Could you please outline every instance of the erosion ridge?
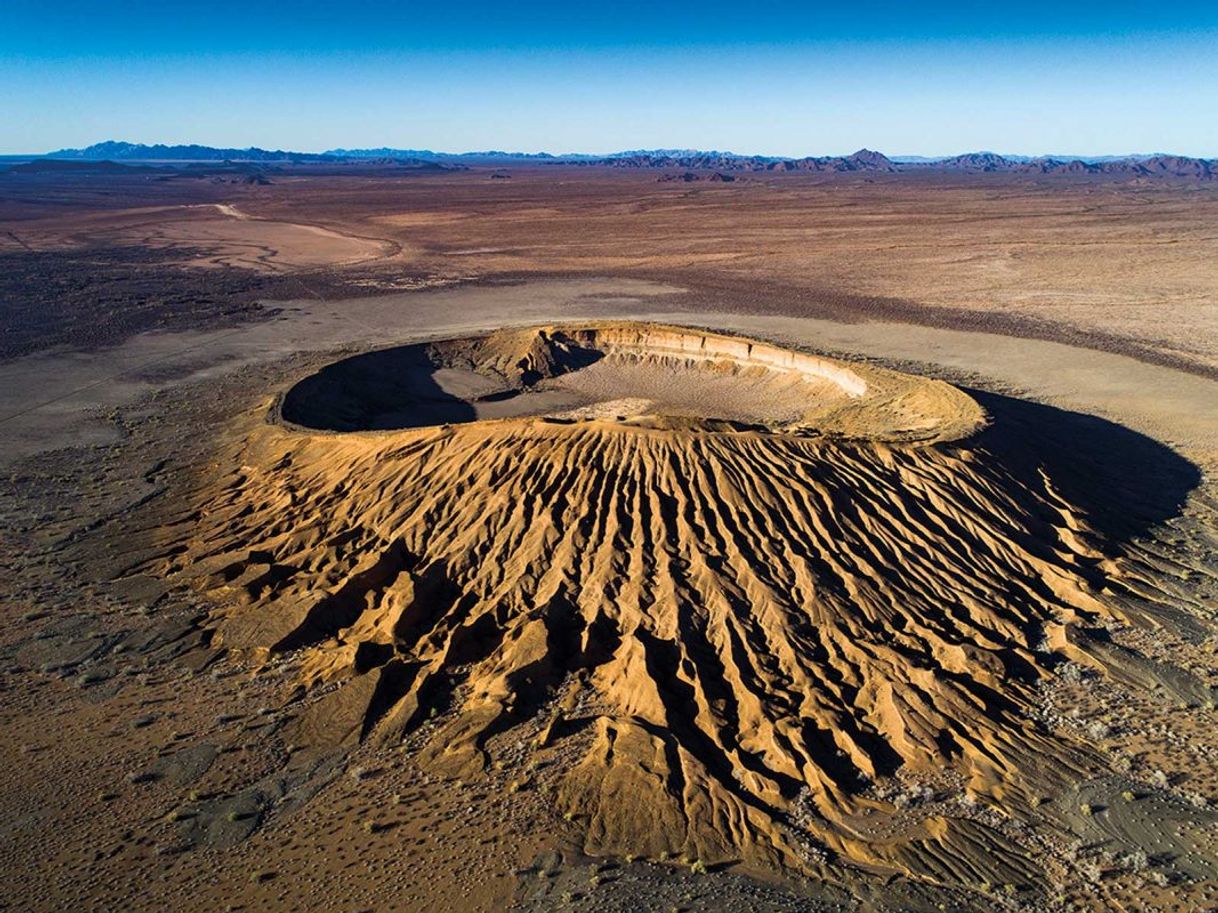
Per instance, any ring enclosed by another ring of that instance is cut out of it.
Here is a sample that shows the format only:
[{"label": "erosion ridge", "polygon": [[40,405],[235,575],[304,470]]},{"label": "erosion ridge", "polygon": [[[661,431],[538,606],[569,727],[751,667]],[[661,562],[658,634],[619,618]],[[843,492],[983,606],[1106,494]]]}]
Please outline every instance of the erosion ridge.
[{"label": "erosion ridge", "polygon": [[[836,859],[952,885],[1033,881],[1019,847],[993,825],[963,816],[931,815],[880,838],[874,825],[894,809],[866,787],[894,776],[957,774],[977,800],[1016,818],[1063,785],[1104,773],[1088,747],[1046,730],[1036,717],[1037,686],[1068,660],[1108,673],[1125,660],[1094,635],[1107,619],[1143,618],[1133,597],[1155,598],[1123,529],[1104,508],[1128,493],[1089,467],[1060,458],[1061,436],[990,397],[991,427],[974,398],[946,384],[792,353],[764,343],[674,328],[621,324],[511,331],[357,356],[301,381],[282,399],[281,422],[262,422],[234,442],[223,469],[205,480],[182,525],[168,528],[163,556],[140,570],[188,578],[217,599],[216,642],[252,657],[296,654],[302,685],[315,696],[293,724],[294,757],[364,740],[390,745],[412,737],[436,768],[472,776],[523,747],[529,766],[554,769],[554,802],[584,828],[587,851],[825,871]],[[625,415],[569,403],[570,379],[599,367],[627,386],[640,367],[696,377]],[[815,405],[795,417],[760,406],[748,421],[696,415],[685,393],[718,376],[762,395],[810,383]],[[568,398],[488,420],[476,409],[555,393]],[[1213,698],[1200,683],[1178,676],[1155,682],[1192,700]],[[1123,501],[1122,522],[1153,522],[1158,506]],[[379,379],[390,391],[370,410],[356,407]],[[426,421],[404,421],[427,406]]]}]

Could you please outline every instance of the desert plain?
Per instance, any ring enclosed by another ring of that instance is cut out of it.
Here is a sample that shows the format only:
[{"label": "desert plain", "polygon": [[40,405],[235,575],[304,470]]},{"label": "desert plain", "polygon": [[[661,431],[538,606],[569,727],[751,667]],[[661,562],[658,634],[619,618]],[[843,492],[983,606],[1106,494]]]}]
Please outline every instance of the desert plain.
[{"label": "desert plain", "polygon": [[1218,185],[1186,178],[1003,174],[762,174],[727,182],[658,180],[655,170],[525,165],[405,174],[284,167],[262,181],[81,172],[0,174],[0,441],[3,629],[0,633],[0,907],[16,910],[520,910],[1201,911],[1218,905],[1218,501]]}]

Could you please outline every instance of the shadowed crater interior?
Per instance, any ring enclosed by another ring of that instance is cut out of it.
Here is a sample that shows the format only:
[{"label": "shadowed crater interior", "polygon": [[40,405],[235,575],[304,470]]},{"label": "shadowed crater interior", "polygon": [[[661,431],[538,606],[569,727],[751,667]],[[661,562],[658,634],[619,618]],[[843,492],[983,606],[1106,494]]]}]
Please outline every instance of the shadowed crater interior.
[{"label": "shadowed crater interior", "polygon": [[482,336],[400,346],[343,359],[300,381],[283,397],[279,414],[287,423],[306,429],[346,432],[395,430],[508,418],[539,417],[562,422],[601,420],[653,427],[767,430],[892,440],[926,440],[960,436],[980,426],[983,415],[972,398],[945,384],[859,367],[742,338],[649,324],[604,324],[507,330]]}]

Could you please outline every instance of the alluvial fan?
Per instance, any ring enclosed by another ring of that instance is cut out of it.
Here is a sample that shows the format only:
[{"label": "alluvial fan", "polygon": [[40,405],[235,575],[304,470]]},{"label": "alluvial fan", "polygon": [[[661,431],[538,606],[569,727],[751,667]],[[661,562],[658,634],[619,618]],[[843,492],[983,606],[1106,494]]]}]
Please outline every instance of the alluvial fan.
[{"label": "alluvial fan", "polygon": [[[1055,479],[1028,429],[988,428],[976,400],[943,383],[800,356],[748,341],[670,328],[616,325],[522,331],[361,356],[304,380],[272,415],[233,445],[231,469],[205,480],[197,508],[158,566],[215,594],[218,640],[253,657],[298,651],[305,686],[340,685],[304,710],[293,738],[300,749],[414,737],[430,719],[422,750],[432,763],[471,773],[489,764],[494,740],[518,732],[530,755],[556,768],[556,806],[583,827],[588,851],[815,868],[834,856],[939,880],[1000,883],[1026,876],[1026,864],[1001,831],[974,819],[929,815],[882,836],[867,821],[890,806],[866,787],[894,775],[956,773],[972,795],[1015,814],[1059,783],[1086,775],[1096,764],[1088,750],[1047,732],[1034,714],[1038,683],[1064,658],[1102,669],[1112,660],[1086,633],[1096,620],[1122,611],[1122,572],[1106,519],[1071,495],[1088,490],[1086,470]],[[729,415],[699,394],[718,383]]]}]

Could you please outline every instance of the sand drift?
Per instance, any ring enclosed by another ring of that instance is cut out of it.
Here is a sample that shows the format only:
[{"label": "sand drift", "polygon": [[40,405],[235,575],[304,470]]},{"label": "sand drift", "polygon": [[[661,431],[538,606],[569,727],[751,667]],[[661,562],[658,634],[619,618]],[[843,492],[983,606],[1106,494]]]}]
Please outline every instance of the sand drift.
[{"label": "sand drift", "polygon": [[[228,469],[204,480],[187,538],[171,542],[158,571],[188,576],[217,599],[217,642],[253,657],[294,655],[308,695],[290,734],[296,759],[366,740],[393,745],[409,738],[438,768],[472,776],[491,765],[519,765],[552,792],[555,806],[583,828],[589,852],[721,862],[737,860],[820,872],[834,858],[954,885],[1035,881],[1017,846],[983,815],[926,814],[885,830],[893,806],[868,788],[893,776],[957,776],[972,797],[1017,818],[1067,784],[1102,772],[1088,747],[1050,732],[1036,718],[1037,686],[1067,660],[1110,674],[1116,665],[1195,701],[1212,697],[1187,675],[1158,681],[1153,667],[1099,644],[1097,624],[1137,612],[1130,594],[1148,595],[1125,546],[1138,531],[1173,512],[1194,480],[1185,464],[1151,442],[1106,423],[997,397],[976,398],[940,382],[788,352],[767,344],[670,327],[613,324],[533,329],[403,347],[349,358],[295,384],[272,415],[234,445]],[[1114,452],[1138,477],[1113,476],[1104,468]]]}]

